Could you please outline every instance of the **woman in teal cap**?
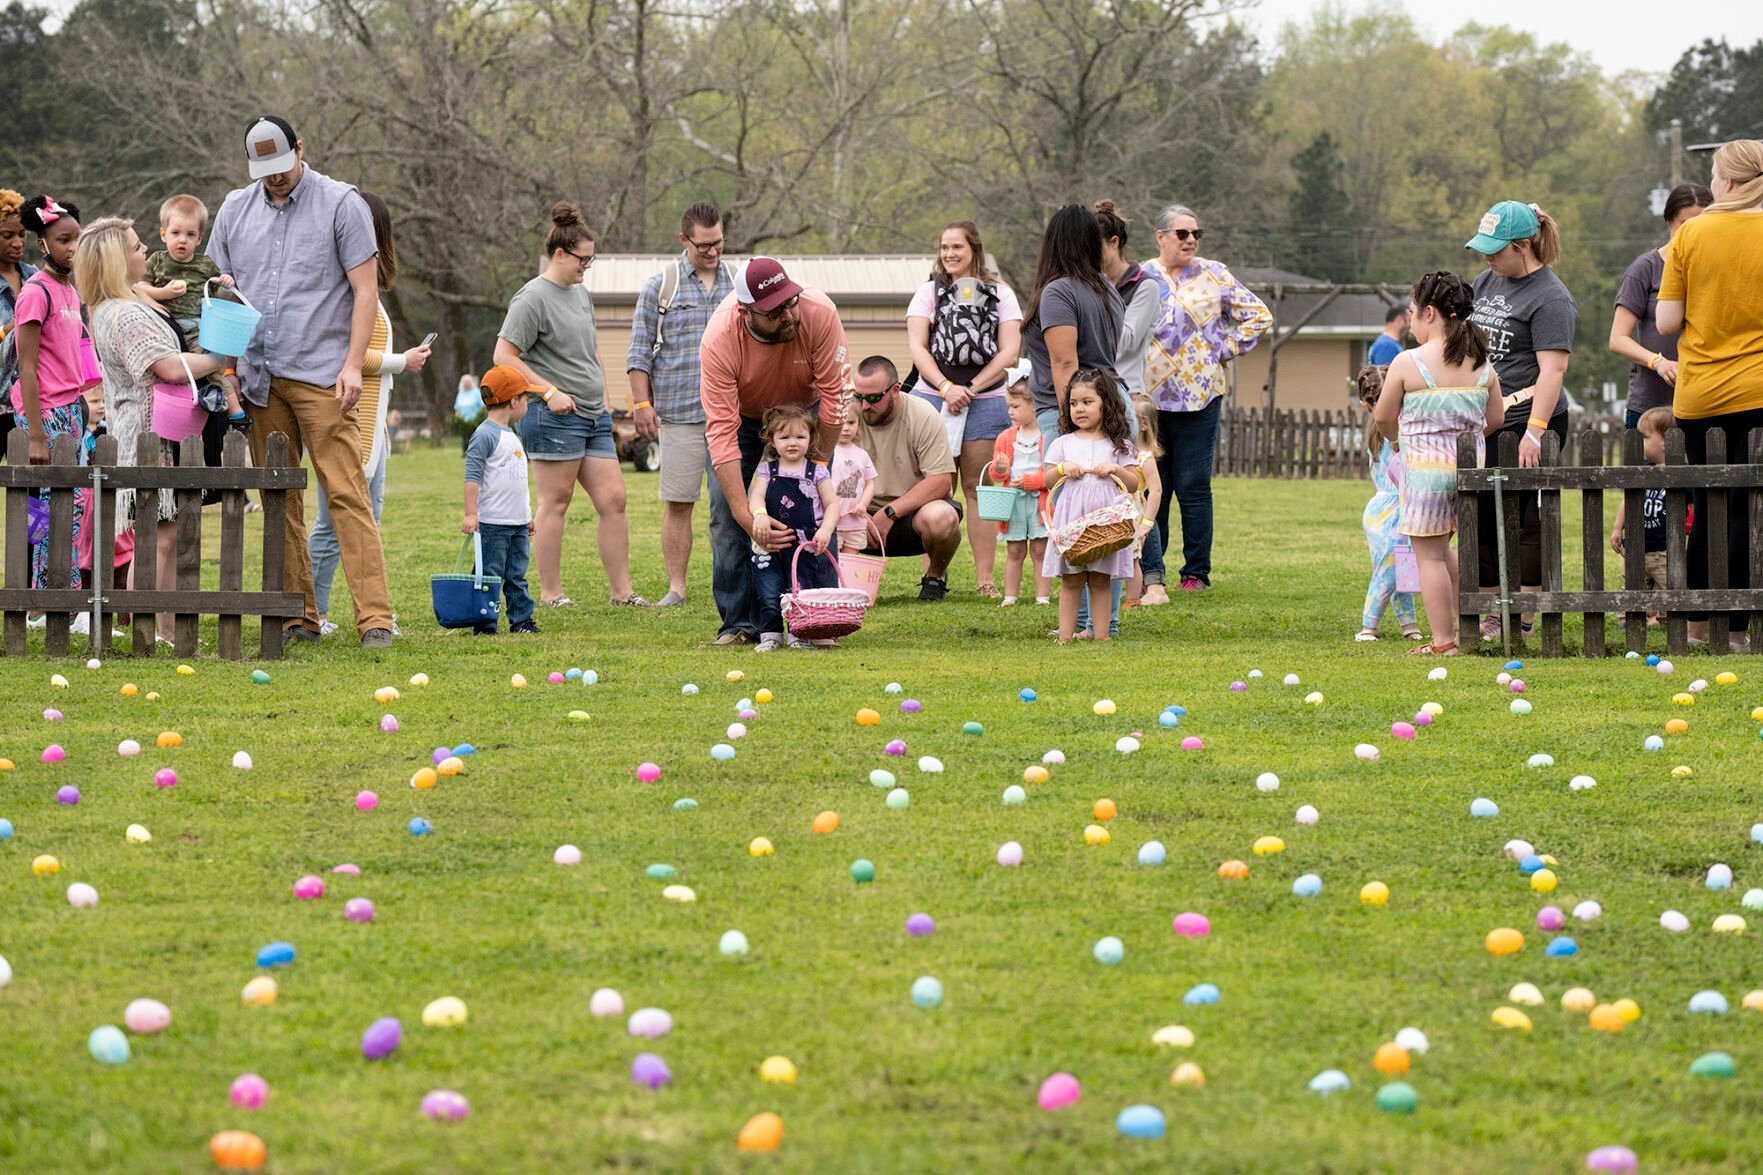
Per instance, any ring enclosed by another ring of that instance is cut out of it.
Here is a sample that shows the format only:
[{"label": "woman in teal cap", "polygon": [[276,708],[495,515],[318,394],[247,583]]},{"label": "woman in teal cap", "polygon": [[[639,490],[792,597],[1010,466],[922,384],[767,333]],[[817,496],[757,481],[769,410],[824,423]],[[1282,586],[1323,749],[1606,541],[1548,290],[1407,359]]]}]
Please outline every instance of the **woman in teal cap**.
[{"label": "woman in teal cap", "polygon": [[[1525,468],[1539,465],[1543,433],[1556,432],[1558,443],[1565,444],[1568,416],[1562,391],[1579,314],[1573,298],[1551,268],[1561,256],[1560,232],[1554,221],[1535,204],[1504,200],[1491,208],[1480,221],[1478,232],[1465,246],[1485,256],[1488,268],[1473,280],[1474,320],[1485,329],[1489,343],[1490,357],[1505,394],[1506,414],[1502,427],[1488,439],[1490,458],[1504,433],[1520,433],[1519,462]],[[1523,591],[1539,591],[1541,582],[1541,516],[1536,494],[1520,495],[1520,582]],[[1483,511],[1479,528],[1480,583],[1498,582],[1498,549],[1494,511]],[[1491,615],[1482,623],[1482,637],[1495,640],[1500,634],[1500,619]],[[1528,636],[1533,627],[1527,618],[1520,628]]]}]

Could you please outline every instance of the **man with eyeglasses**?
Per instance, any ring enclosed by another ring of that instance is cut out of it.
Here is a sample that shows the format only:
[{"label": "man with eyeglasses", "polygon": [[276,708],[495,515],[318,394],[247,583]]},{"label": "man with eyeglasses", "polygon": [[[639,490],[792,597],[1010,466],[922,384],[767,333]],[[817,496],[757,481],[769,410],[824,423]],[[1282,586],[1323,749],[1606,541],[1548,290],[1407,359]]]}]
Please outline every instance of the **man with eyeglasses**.
[{"label": "man with eyeglasses", "polygon": [[[242,400],[254,426],[248,436],[254,462],[263,463],[270,433],[286,434],[295,464],[309,453],[318,482],[325,492],[354,606],[362,648],[384,648],[392,644],[392,616],[383,552],[360,459],[356,404],[362,392],[362,372],[377,307],[377,246],[369,209],[354,186],[322,175],[304,162],[304,145],[286,119],[267,114],[252,121],[243,140],[251,185],[230,192],[216,215],[206,251],[262,314],[245,354],[235,357]],[[286,498],[283,587],[304,594],[306,614],[285,626],[283,637],[316,642],[321,638],[301,495]]]},{"label": "man with eyeglasses", "polygon": [[[732,272],[722,261],[725,240],[720,212],[713,203],[699,202],[686,209],[681,220],[681,255],[647,281],[637,300],[627,360],[635,426],[641,437],[660,440],[659,496],[664,506],[660,540],[670,588],[655,604],[669,607],[685,603],[687,569],[693,543],[692,517],[710,464],[700,389],[699,346],[713,311],[733,290]],[[717,490],[711,473],[713,512]]]},{"label": "man with eyeglasses", "polygon": [[700,345],[701,393],[709,452],[715,478],[712,493],[713,592],[720,617],[720,632],[713,645],[727,647],[758,641],[758,612],[750,556],[754,548],[781,550],[793,543],[793,532],[781,523],[750,510],[747,489],[764,452],[759,429],[766,409],[790,402],[818,403],[819,428],[812,459],[827,462],[836,446],[849,372],[846,338],[835,304],[824,294],[791,281],[778,259],[761,256],[748,260],[735,275],[733,291],[712,314]]},{"label": "man with eyeglasses", "polygon": [[871,355],[859,364],[854,397],[860,414],[857,444],[869,454],[877,470],[871,518],[882,541],[865,552],[893,557],[925,556],[928,562],[920,587],[920,601],[942,601],[947,595],[947,569],[960,547],[962,508],[952,496],[956,466],[939,413],[920,397],[902,394],[896,366],[884,355]]}]

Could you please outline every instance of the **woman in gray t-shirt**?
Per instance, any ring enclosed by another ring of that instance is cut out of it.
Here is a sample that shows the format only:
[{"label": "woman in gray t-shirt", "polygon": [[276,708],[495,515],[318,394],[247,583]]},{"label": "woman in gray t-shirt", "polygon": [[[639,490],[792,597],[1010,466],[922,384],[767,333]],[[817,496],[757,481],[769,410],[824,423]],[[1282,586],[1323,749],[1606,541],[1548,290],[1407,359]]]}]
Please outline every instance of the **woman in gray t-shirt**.
[{"label": "woman in gray t-shirt", "polygon": [[629,538],[626,492],[605,400],[605,380],[598,358],[594,313],[584,280],[595,256],[595,239],[575,204],[560,203],[553,207],[544,268],[514,296],[495,344],[494,363],[512,367],[529,381],[529,407],[521,425],[521,438],[539,490],[532,546],[539,573],[541,604],[554,607],[572,605],[561,583],[561,548],[565,517],[577,483],[587,490],[597,514],[596,543],[615,606],[648,606],[632,587],[628,558]]},{"label": "woman in gray t-shirt", "polygon": [[1672,406],[1677,369],[1677,338],[1657,330],[1656,311],[1666,255],[1678,228],[1713,203],[1712,191],[1700,185],[1682,184],[1669,191],[1662,214],[1669,233],[1666,245],[1642,253],[1627,269],[1618,287],[1608,349],[1631,363],[1624,427],[1634,429],[1641,415],[1652,407]]}]

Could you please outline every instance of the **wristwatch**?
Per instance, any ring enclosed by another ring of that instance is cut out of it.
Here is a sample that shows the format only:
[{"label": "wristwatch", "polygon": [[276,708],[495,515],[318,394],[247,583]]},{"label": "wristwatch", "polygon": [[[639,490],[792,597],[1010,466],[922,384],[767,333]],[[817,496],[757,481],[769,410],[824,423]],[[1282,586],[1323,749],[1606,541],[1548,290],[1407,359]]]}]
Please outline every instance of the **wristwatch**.
[{"label": "wristwatch", "polygon": [[894,508],[891,504],[883,507],[883,512],[890,520],[898,519]]}]

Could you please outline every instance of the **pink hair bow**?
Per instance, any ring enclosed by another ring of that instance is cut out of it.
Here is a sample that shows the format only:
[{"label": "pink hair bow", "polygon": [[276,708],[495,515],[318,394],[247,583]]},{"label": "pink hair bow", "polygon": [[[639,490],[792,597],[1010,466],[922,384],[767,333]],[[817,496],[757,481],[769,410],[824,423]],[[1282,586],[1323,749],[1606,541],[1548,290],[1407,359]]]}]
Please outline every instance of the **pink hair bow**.
[{"label": "pink hair bow", "polygon": [[67,210],[52,197],[44,195],[45,205],[40,213],[40,220],[44,227],[52,224],[65,215]]}]

